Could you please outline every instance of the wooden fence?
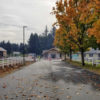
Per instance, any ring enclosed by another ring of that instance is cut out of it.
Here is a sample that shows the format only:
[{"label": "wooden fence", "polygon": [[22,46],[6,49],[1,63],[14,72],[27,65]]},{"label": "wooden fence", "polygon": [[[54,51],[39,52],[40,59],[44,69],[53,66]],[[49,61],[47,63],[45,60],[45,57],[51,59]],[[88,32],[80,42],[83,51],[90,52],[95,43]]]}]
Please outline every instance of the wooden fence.
[{"label": "wooden fence", "polygon": [[[23,63],[23,58],[21,57],[11,57],[7,58],[4,58],[0,59],[0,67],[3,68],[8,67],[12,67],[16,65],[22,65]],[[27,59],[24,61],[32,61],[34,60],[26,57],[25,59]]]}]

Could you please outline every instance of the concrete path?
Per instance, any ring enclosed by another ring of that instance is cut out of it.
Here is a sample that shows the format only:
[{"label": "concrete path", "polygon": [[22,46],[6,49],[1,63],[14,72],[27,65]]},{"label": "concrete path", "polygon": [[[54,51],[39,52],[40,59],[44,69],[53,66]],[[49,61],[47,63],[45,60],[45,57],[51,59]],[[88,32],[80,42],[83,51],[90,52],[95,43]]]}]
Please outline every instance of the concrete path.
[{"label": "concrete path", "polygon": [[100,100],[100,76],[97,75],[87,71],[80,68],[77,68],[72,66],[67,63],[63,62],[59,60],[55,60],[51,61],[42,60],[38,62],[37,62],[11,74],[3,78],[0,78],[0,100]]}]

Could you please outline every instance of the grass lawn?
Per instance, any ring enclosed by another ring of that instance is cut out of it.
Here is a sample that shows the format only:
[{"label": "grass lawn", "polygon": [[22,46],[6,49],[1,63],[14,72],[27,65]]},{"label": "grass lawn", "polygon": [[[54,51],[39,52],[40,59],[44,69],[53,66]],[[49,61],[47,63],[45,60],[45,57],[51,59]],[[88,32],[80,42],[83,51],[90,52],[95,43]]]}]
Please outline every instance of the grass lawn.
[{"label": "grass lawn", "polygon": [[71,61],[67,60],[70,64],[75,65],[77,67],[81,67],[81,68],[86,69],[90,71],[100,75],[100,64],[96,66],[94,66],[96,65],[92,66],[92,63],[88,63],[86,62],[85,66],[82,66],[81,63],[82,62],[75,61]]}]

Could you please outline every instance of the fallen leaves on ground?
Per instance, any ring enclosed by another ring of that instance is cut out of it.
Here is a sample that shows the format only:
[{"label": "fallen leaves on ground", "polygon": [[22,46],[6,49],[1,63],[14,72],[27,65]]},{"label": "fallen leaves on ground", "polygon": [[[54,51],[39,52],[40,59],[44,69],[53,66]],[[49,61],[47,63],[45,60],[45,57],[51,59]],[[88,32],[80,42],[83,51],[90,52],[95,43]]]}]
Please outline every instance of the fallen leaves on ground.
[{"label": "fallen leaves on ground", "polygon": [[76,95],[80,95],[80,93],[78,92],[76,92]]},{"label": "fallen leaves on ground", "polygon": [[8,87],[7,86],[4,82],[2,87],[4,88]]},{"label": "fallen leaves on ground", "polygon": [[73,97],[71,96],[67,96],[67,99],[71,99]]}]

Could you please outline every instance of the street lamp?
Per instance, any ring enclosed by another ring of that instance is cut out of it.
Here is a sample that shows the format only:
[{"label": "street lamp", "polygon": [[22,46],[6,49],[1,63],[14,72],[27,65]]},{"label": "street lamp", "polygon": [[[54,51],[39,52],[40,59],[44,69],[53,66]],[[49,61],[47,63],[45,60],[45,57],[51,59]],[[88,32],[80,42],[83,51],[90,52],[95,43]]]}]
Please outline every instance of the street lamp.
[{"label": "street lamp", "polygon": [[23,65],[25,65],[25,28],[27,28],[27,26],[23,26]]}]

